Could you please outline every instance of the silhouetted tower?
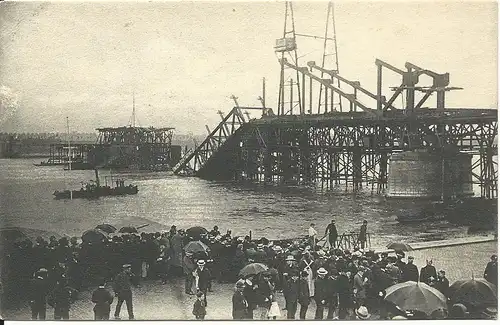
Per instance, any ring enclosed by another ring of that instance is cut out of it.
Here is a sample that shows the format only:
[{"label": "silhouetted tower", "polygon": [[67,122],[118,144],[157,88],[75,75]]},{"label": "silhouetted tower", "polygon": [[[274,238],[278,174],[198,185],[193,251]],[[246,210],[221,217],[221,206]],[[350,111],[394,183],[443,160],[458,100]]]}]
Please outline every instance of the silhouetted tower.
[{"label": "silhouetted tower", "polygon": [[[334,5],[331,0],[328,4],[328,9],[327,14],[323,48],[323,55],[321,63],[321,68],[335,71],[339,74],[339,64],[337,43],[335,22],[334,9]],[[320,84],[318,102],[318,109],[317,113],[323,113],[334,110],[342,111],[342,103],[340,95],[332,91],[328,95],[328,91],[324,85]],[[336,78],[336,87],[340,88],[340,80]],[[321,79],[325,74],[321,71]]]},{"label": "silhouetted tower", "polygon": [[[301,93],[301,86],[299,80],[299,72],[293,73],[293,70],[286,68],[282,60],[281,63],[280,80],[278,102],[278,115],[292,115],[297,105],[299,113],[303,113],[303,109],[301,99],[304,96]],[[285,4],[285,15],[283,37],[276,40],[275,52],[281,53],[281,60],[286,59],[298,65],[296,37],[292,3],[287,1]],[[294,100],[294,89],[296,85],[296,96],[297,100]]]}]

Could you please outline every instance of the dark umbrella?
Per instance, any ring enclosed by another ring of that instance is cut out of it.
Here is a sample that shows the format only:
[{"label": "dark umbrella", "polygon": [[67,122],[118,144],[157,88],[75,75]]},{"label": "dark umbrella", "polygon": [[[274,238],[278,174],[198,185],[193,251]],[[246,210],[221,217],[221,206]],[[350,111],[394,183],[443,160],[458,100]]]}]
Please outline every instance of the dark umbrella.
[{"label": "dark umbrella", "polygon": [[138,233],[138,231],[135,227],[129,226],[124,227],[120,228],[119,232],[122,233]]},{"label": "dark umbrella", "polygon": [[200,238],[202,234],[204,234],[208,233],[207,229],[203,228],[205,227],[196,226],[194,227],[192,227],[186,230],[186,234],[191,237],[196,238]]},{"label": "dark umbrella", "polygon": [[239,276],[243,277],[247,277],[251,275],[256,275],[268,270],[267,266],[261,263],[251,263],[242,268],[239,273]]},{"label": "dark umbrella", "polygon": [[404,310],[412,310],[424,312],[428,315],[438,309],[447,309],[447,301],[445,296],[438,290],[433,288],[422,282],[407,281],[403,283],[399,283],[386,289],[386,293],[385,300],[393,303],[400,308]]},{"label": "dark umbrella", "polygon": [[98,229],[106,233],[112,233],[116,232],[117,228],[109,224],[101,224],[97,226],[96,225],[95,229]]},{"label": "dark umbrella", "polygon": [[81,237],[83,242],[92,242],[90,243],[102,242],[106,240],[107,238],[107,234],[102,231],[98,229],[92,229],[84,232]]},{"label": "dark umbrella", "polygon": [[409,244],[396,242],[393,242],[388,245],[387,246],[388,249],[398,250],[405,251],[412,251],[413,249]]},{"label": "dark umbrella", "polygon": [[453,303],[461,303],[472,306],[495,306],[497,303],[497,289],[495,285],[482,278],[465,280],[456,281],[449,287],[449,297]]},{"label": "dark umbrella", "polygon": [[208,246],[200,241],[191,241],[184,247],[184,251],[187,253],[203,253],[208,254],[209,249],[210,250]]}]

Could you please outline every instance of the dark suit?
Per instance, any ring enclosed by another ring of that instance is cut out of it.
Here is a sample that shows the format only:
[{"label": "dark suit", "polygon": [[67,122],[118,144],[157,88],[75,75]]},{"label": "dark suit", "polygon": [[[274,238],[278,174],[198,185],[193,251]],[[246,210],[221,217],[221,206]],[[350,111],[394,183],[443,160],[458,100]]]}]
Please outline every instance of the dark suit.
[{"label": "dark suit", "polygon": [[310,295],[309,286],[307,280],[303,279],[298,279],[299,285],[299,290],[298,301],[301,307],[300,306],[299,317],[300,319],[304,320],[307,312],[310,301]]},{"label": "dark suit", "polygon": [[317,278],[314,283],[315,289],[315,294],[314,299],[317,305],[315,315],[315,319],[323,319],[324,309],[333,299],[333,294],[332,281],[327,278]]},{"label": "dark suit", "polygon": [[327,227],[325,231],[325,235],[328,233],[329,242],[331,247],[336,247],[336,243],[338,236],[338,232],[336,227],[335,224],[330,223]]},{"label": "dark suit", "polygon": [[448,297],[449,281],[446,277],[442,278],[437,278],[437,279],[434,283],[433,287],[437,289],[446,297]]},{"label": "dark suit", "polygon": [[420,282],[423,282],[429,285],[430,285],[432,281],[431,282],[430,278],[433,277],[435,281],[437,278],[437,273],[435,267],[431,265],[427,265],[421,269],[420,276]]},{"label": "dark suit", "polygon": [[122,305],[125,300],[127,308],[129,319],[134,319],[133,309],[132,296],[131,285],[132,273],[125,271],[121,271],[116,277],[113,285],[113,289],[115,294],[118,298],[118,300],[114,314],[115,318],[119,317]]},{"label": "dark suit", "polygon": [[48,288],[48,281],[42,277],[38,277],[31,280],[29,293],[31,294],[30,301],[30,305],[32,313],[32,319],[35,320],[37,319],[44,320],[46,319],[46,303],[49,286]]},{"label": "dark suit", "polygon": [[95,303],[94,312],[95,320],[109,320],[110,311],[110,307],[114,299],[110,292],[104,288],[98,288],[93,292],[91,302]]},{"label": "dark suit", "polygon": [[232,301],[233,308],[232,311],[232,315],[233,319],[237,320],[238,319],[246,319],[248,314],[248,303],[244,296],[242,292],[238,291],[237,291],[233,294]]},{"label": "dark suit", "polygon": [[403,282],[410,281],[418,282],[419,278],[419,274],[417,266],[412,263],[411,264],[409,263],[410,264],[405,264],[404,268],[402,270],[402,278]]},{"label": "dark suit", "polygon": [[299,297],[299,280],[294,281],[291,279],[289,279],[286,284],[286,285],[284,289],[284,294],[286,298],[287,319],[295,319],[295,315],[297,310],[297,306]]},{"label": "dark suit", "polygon": [[206,297],[209,286],[209,284],[211,279],[211,275],[209,270],[205,267],[204,267],[202,271],[199,267],[195,271],[195,272],[198,276],[198,290],[204,293],[204,300],[205,306],[207,306],[207,302]]},{"label": "dark suit", "polygon": [[204,301],[199,301],[201,300],[197,299],[194,304],[193,309],[193,315],[195,315],[196,319],[201,320],[202,320],[205,318],[206,312],[206,305]]},{"label": "dark suit", "polygon": [[487,281],[496,285],[497,285],[498,281],[498,262],[496,261],[489,261],[487,265],[484,272],[484,277]]}]

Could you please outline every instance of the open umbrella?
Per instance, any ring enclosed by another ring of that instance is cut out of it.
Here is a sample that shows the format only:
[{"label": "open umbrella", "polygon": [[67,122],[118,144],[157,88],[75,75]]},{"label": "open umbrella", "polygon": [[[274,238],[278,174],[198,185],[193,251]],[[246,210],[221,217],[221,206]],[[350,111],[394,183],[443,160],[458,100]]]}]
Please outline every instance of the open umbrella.
[{"label": "open umbrella", "polygon": [[397,242],[393,242],[387,245],[388,250],[389,249],[405,251],[412,251],[413,249],[409,244]]},{"label": "open umbrella", "polygon": [[120,228],[119,232],[122,233],[138,233],[138,230],[134,227],[130,226],[127,226]]},{"label": "open umbrella", "polygon": [[194,226],[196,227],[192,227],[186,230],[186,234],[191,237],[196,238],[200,238],[202,234],[204,234],[208,233],[207,229],[203,227],[199,226]]},{"label": "open umbrella", "polygon": [[101,230],[97,229],[92,229],[84,232],[81,237],[83,242],[88,242],[93,243],[102,242],[106,240],[107,240],[107,234]]},{"label": "open umbrella", "polygon": [[106,233],[112,233],[116,232],[117,228],[109,224],[100,224],[95,227],[95,229],[98,229]]},{"label": "open umbrella", "polygon": [[239,273],[239,276],[244,277],[246,277],[252,275],[256,275],[260,273],[268,270],[267,266],[261,263],[251,263],[242,268]]},{"label": "open umbrella", "polygon": [[191,241],[184,247],[184,251],[187,253],[203,253],[207,254],[210,249],[209,248],[207,245],[200,241]]},{"label": "open umbrella", "polygon": [[497,289],[495,285],[482,278],[465,280],[456,281],[449,287],[449,297],[453,303],[462,303],[471,306],[495,306],[497,303]]},{"label": "open umbrella", "polygon": [[408,281],[403,283],[399,283],[386,289],[386,293],[385,300],[391,302],[403,310],[414,310],[423,312],[429,315],[434,311],[438,309],[447,309],[447,301],[445,296],[438,290],[431,287],[426,284],[421,282]]}]

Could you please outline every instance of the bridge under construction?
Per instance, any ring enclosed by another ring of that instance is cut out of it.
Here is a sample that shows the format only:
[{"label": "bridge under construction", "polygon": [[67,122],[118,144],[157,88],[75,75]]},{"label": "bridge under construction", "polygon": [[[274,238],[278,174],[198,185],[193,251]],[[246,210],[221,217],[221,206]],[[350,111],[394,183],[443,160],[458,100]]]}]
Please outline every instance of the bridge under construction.
[{"label": "bridge under construction", "polygon": [[[325,47],[329,41],[334,43],[334,63],[327,68],[324,54],[321,64],[311,61],[300,65],[297,54],[296,39],[301,34],[295,33],[292,3],[286,3],[284,35],[276,43],[275,51],[282,56],[279,60],[281,68],[278,107],[273,110],[265,105],[265,85],[261,99],[263,107],[241,107],[234,96],[235,105],[227,115],[220,112],[221,122],[212,130],[201,144],[185,154],[174,168],[174,174],[192,175],[211,180],[260,182],[312,186],[350,191],[365,189],[395,197],[456,197],[473,195],[473,184],[479,185],[481,197],[497,198],[497,109],[483,108],[446,107],[446,93],[462,88],[450,87],[450,73],[439,73],[408,62],[401,69],[379,59],[374,62],[377,70],[377,83],[375,93],[366,89],[357,81],[342,76],[339,72],[332,4],[328,6],[327,29],[323,38]],[[384,78],[389,73],[400,77],[401,83],[384,90]],[[245,110],[262,110],[262,118],[251,120]],[[422,85],[424,80],[433,80],[431,85]],[[404,105],[395,105],[401,100]]]}]

